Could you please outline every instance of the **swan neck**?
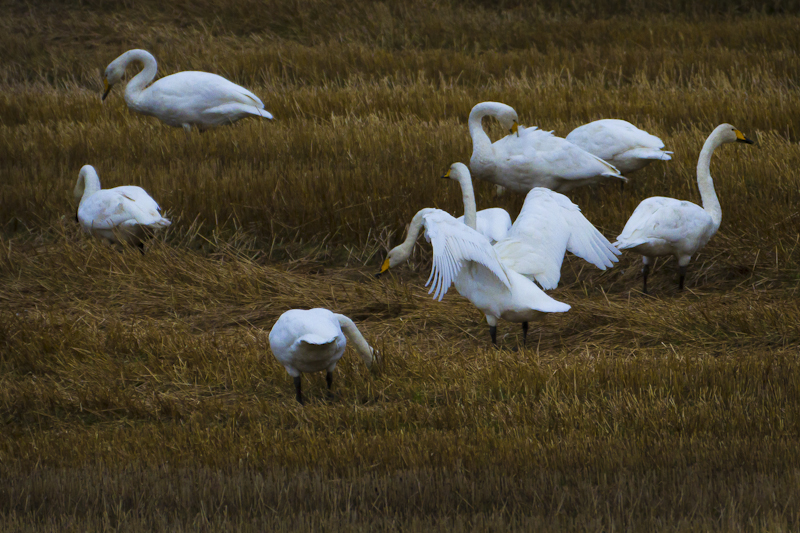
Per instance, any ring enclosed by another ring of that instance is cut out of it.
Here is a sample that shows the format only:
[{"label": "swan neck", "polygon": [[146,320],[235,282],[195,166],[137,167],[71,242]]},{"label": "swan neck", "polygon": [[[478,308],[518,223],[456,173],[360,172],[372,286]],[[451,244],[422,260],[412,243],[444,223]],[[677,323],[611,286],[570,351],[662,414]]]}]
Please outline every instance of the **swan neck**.
[{"label": "swan neck", "polygon": [[473,158],[476,154],[484,156],[488,155],[492,150],[492,145],[491,140],[483,128],[482,121],[483,117],[492,114],[492,107],[489,103],[486,102],[475,105],[470,113],[468,122],[470,134],[473,142]]},{"label": "swan neck", "polygon": [[724,142],[716,130],[706,141],[699,156],[697,168],[697,181],[703,207],[710,215],[718,228],[721,222],[722,214],[720,203],[716,194],[712,178],[710,172],[710,163],[714,150]]},{"label": "swan neck", "polygon": [[406,238],[404,242],[397,246],[394,250],[398,250],[399,255],[397,259],[398,264],[407,260],[411,255],[415,243],[423,226],[423,215],[426,213],[424,209],[418,212],[413,218],[409,226]]},{"label": "swan neck", "polygon": [[477,230],[477,217],[476,213],[477,209],[472,180],[470,176],[466,176],[462,174],[458,177],[458,181],[461,187],[462,193],[462,198],[464,206],[464,223],[473,230]]},{"label": "swan neck", "polygon": [[79,205],[87,198],[101,190],[101,187],[98,175],[94,169],[85,167],[81,170],[74,192],[74,197]]},{"label": "swan neck", "polygon": [[354,347],[357,352],[368,368],[371,368],[374,361],[373,351],[361,333],[351,319],[343,315],[337,314],[336,316],[344,334],[347,339]]},{"label": "swan neck", "polygon": [[155,57],[145,50],[136,49],[127,52],[121,57],[125,70],[132,63],[137,61],[143,63],[143,69],[128,82],[125,92],[125,97],[128,102],[135,100],[139,97],[147,85],[148,85],[154,80],[157,73],[157,63]]}]

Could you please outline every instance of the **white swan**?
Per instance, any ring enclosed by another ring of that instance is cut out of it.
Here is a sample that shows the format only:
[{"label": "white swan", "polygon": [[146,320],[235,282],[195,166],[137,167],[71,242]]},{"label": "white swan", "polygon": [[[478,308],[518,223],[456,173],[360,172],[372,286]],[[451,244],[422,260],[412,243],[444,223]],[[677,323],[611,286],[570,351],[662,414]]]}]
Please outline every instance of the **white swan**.
[{"label": "white swan", "polygon": [[122,186],[109,189],[101,189],[99,178],[93,166],[86,165],[81,168],[74,192],[74,196],[78,204],[77,218],[84,231],[96,237],[106,239],[112,243],[127,242],[138,246],[143,249],[143,239],[151,232],[169,226],[171,222],[160,215],[160,206],[139,186]]},{"label": "white swan", "polygon": [[[527,192],[535,187],[543,187],[559,192],[567,192],[579,186],[596,183],[607,178],[625,179],[618,170],[608,163],[565,140],[537,128],[526,128],[519,126],[517,112],[508,105],[496,102],[482,102],[473,107],[469,117],[469,128],[473,143],[473,151],[470,161],[470,169],[475,177],[518,192]],[[483,116],[494,116],[511,134],[492,143],[482,126]]]},{"label": "white swan", "polygon": [[[564,256],[568,251],[592,264],[602,270],[613,266],[618,260],[620,253],[582,214],[579,207],[563,195],[545,188],[535,188],[529,192],[518,217],[506,237],[494,244],[494,248],[504,265],[536,281],[546,290],[557,288]],[[476,213],[476,205],[472,181],[469,170],[461,163],[454,163],[443,177],[457,181],[461,187],[466,217]]]},{"label": "white swan", "polygon": [[741,142],[753,145],[753,140],[748,139],[737,129],[729,124],[720,124],[706,140],[699,157],[697,167],[697,181],[703,207],[690,202],[664,197],[652,197],[642,201],[627,222],[615,245],[621,250],[629,249],[643,256],[643,292],[647,293],[647,276],[654,257],[674,255],[679,265],[679,290],[683,289],[685,276],[691,257],[708,242],[720,226],[722,213],[710,173],[710,160],[715,149],[724,143]]},{"label": "white swan", "polygon": [[627,175],[640,169],[655,160],[669,161],[673,152],[663,151],[665,145],[659,138],[644,131],[626,121],[615,119],[602,119],[581,126],[575,129],[566,136],[566,140],[616,167],[622,174]]},{"label": "white swan", "polygon": [[133,49],[121,55],[107,66],[104,76],[105,91],[102,98],[106,98],[114,85],[121,80],[129,64],[139,60],[144,66],[143,70],[129,81],[125,90],[125,101],[132,111],[156,117],[170,126],[184,128],[188,133],[194,125],[201,130],[232,123],[248,116],[255,116],[272,119],[272,115],[264,109],[264,103],[252,92],[216,74],[194,71],[179,72],[160,79],[145,88],[156,77],[157,65],[154,56],[145,50]]},{"label": "white swan", "polygon": [[325,370],[327,387],[330,392],[332,384],[332,373],[343,354],[348,340],[352,343],[366,365],[371,368],[374,360],[375,352],[369,345],[353,322],[347,317],[322,308],[308,310],[295,309],[287,311],[280,316],[271,330],[269,336],[270,348],[278,362],[282,364],[294,379],[297,400],[302,406],[303,402],[301,390],[301,373],[315,372]]}]

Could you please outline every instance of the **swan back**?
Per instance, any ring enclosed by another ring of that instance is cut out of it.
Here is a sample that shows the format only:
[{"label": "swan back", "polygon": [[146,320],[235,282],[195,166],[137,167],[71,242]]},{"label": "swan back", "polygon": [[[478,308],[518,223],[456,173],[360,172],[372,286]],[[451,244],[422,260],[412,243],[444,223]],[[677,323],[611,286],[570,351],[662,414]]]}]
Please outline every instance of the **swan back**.
[{"label": "swan back", "polygon": [[642,130],[627,121],[615,119],[602,119],[578,127],[567,135],[566,140],[615,166],[623,173],[629,173],[642,168],[653,160],[671,160],[671,152],[662,151],[665,145],[661,139]]},{"label": "swan back", "polygon": [[269,340],[271,350],[276,359],[285,366],[291,375],[296,376],[301,372],[313,372],[328,369],[340,359],[345,350],[346,340],[335,314],[322,307],[309,310],[292,309],[282,314],[270,331]]}]

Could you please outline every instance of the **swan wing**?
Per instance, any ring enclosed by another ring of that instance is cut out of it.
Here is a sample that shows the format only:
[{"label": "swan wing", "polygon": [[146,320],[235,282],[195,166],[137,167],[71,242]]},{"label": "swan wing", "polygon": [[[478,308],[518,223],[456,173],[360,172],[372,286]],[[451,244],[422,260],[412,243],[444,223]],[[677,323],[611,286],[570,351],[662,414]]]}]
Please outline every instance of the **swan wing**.
[{"label": "swan wing", "polygon": [[538,169],[543,172],[555,175],[563,179],[580,179],[598,175],[619,177],[623,179],[618,170],[612,165],[563,138],[557,137],[551,132],[547,132],[533,128],[524,128],[516,140],[514,134],[505,137],[506,142],[501,145],[509,164],[513,166],[528,166]]},{"label": "swan wing", "polygon": [[423,216],[426,238],[433,246],[433,264],[431,274],[425,285],[431,285],[429,292],[434,294],[434,299],[441,300],[455,280],[464,264],[471,261],[479,264],[486,268],[510,290],[511,283],[503,265],[486,237],[457,220],[446,212],[436,209],[429,209]]},{"label": "swan wing", "polygon": [[559,281],[564,255],[568,251],[592,264],[602,270],[612,267],[620,253],[582,214],[579,207],[563,195],[545,188],[534,188],[528,194],[522,209],[507,238],[500,241],[494,247],[503,264],[508,268],[534,279],[545,289],[554,289]]},{"label": "swan wing", "polygon": [[193,71],[183,71],[161,78],[150,86],[146,91],[157,96],[162,99],[173,99],[185,102],[189,101],[202,103],[202,107],[208,109],[230,103],[238,103],[263,109],[265,105],[256,95],[247,89],[230,81],[223,77],[212,73]]},{"label": "swan wing", "polygon": [[627,222],[615,245],[620,249],[632,248],[645,243],[656,242],[663,242],[676,243],[692,237],[695,233],[703,231],[712,222],[710,216],[699,206],[690,202],[664,197],[652,197],[641,202]]},{"label": "swan wing", "polygon": [[169,226],[171,222],[160,215],[158,204],[142,189],[134,185],[99,191],[90,197],[79,208],[78,215],[84,225],[97,229],[110,229],[121,226],[139,225],[143,226],[158,227]]}]

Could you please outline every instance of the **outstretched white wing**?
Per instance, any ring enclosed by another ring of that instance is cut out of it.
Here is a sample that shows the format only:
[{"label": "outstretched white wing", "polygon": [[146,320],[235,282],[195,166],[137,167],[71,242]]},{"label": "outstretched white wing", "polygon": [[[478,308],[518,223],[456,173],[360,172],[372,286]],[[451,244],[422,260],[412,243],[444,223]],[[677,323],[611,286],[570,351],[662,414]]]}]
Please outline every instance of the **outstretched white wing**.
[{"label": "outstretched white wing", "polygon": [[494,274],[507,288],[511,289],[511,283],[503,265],[486,237],[457,220],[449,214],[439,209],[427,209],[423,217],[426,238],[433,246],[433,267],[426,285],[432,284],[428,294],[434,293],[434,299],[441,300],[466,263],[473,262],[480,264]]},{"label": "outstretched white wing", "polygon": [[545,188],[534,188],[528,194],[522,209],[507,238],[496,243],[494,247],[503,265],[538,282],[545,289],[553,289],[557,287],[564,255],[568,251],[603,270],[612,266],[620,252],[584,217],[579,208],[565,196]]}]

